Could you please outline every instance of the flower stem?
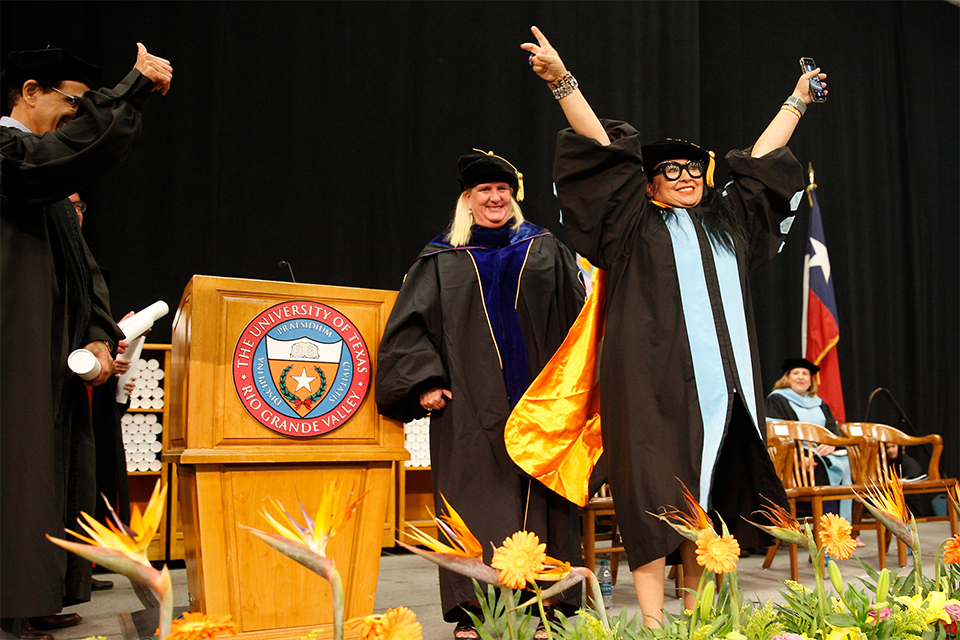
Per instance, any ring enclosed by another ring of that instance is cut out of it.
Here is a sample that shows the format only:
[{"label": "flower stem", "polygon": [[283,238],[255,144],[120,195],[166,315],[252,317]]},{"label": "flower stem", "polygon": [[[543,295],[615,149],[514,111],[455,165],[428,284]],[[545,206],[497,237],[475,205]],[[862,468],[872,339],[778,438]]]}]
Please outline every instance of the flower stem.
[{"label": "flower stem", "polygon": [[740,601],[740,596],[738,571],[735,569],[724,577],[729,580],[728,601],[730,605],[730,611],[732,626],[732,630],[739,630],[740,621],[739,619],[741,602]]},{"label": "flower stem", "polygon": [[923,577],[921,550],[920,538],[918,534],[915,518],[911,515],[911,528],[913,535],[913,545],[912,549],[913,553],[914,574],[916,594],[922,593]]},{"label": "flower stem", "polygon": [[822,572],[823,571],[821,563],[823,551],[817,547],[814,537],[810,536],[808,544],[808,550],[813,559],[816,582],[816,593],[818,604],[818,619],[816,624],[816,628],[821,627],[824,619],[829,612],[827,599]]},{"label": "flower stem", "polygon": [[585,570],[589,573],[588,580],[592,594],[591,598],[596,606],[596,610],[605,629],[609,629],[610,627],[606,609],[603,603],[603,595],[598,581],[595,574],[588,569]]},{"label": "flower stem", "polygon": [[330,571],[330,582],[332,589],[332,600],[334,616],[334,640],[342,640],[343,636],[344,610],[344,592],[342,580],[338,570],[333,566]]},{"label": "flower stem", "polygon": [[536,590],[538,608],[540,614],[540,618],[546,632],[547,640],[552,640],[551,624],[547,617],[539,586],[535,585],[534,586]]},{"label": "flower stem", "polygon": [[514,613],[512,611],[514,605],[513,590],[502,584],[500,586],[502,596],[504,599],[507,622],[508,624],[509,636],[511,640],[516,640],[518,639]]},{"label": "flower stem", "polygon": [[159,577],[156,591],[160,597],[159,610],[159,630],[158,637],[162,640],[166,638],[170,633],[172,624],[173,610],[173,592],[171,578],[168,569],[164,566]]}]

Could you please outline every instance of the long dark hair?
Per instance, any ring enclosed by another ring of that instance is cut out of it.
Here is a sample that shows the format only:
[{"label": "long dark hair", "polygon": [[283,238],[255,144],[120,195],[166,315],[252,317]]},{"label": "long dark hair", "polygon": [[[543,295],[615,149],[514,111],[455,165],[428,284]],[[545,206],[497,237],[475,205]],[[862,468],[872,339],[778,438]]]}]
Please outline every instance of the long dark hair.
[{"label": "long dark hair", "polygon": [[699,204],[691,209],[698,216],[711,239],[731,252],[735,252],[736,245],[745,242],[743,230],[736,220],[734,210],[728,198],[724,196],[720,189],[705,186],[703,196]]}]

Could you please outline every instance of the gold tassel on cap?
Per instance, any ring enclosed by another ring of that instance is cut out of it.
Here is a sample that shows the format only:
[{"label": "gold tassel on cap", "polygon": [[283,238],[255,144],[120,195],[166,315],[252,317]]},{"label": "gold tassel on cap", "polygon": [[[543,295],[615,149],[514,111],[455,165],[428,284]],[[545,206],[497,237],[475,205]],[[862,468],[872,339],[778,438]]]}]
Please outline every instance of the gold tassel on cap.
[{"label": "gold tassel on cap", "polygon": [[495,157],[501,160],[510,166],[514,171],[518,180],[518,189],[516,195],[516,199],[518,202],[522,202],[524,198],[524,191],[523,174],[517,170],[515,166],[511,162],[500,156],[495,154],[493,151],[485,151],[477,148],[473,148],[474,151],[484,154],[488,156]]},{"label": "gold tassel on cap", "polygon": [[708,166],[705,179],[706,186],[711,188],[714,187],[715,154],[713,151],[708,151],[709,159]]}]

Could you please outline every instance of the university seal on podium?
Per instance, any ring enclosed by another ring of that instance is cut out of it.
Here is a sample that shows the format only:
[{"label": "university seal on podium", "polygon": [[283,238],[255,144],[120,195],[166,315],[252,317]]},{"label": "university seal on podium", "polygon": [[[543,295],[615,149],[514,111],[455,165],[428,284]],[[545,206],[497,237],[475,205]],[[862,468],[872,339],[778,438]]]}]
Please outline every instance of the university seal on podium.
[{"label": "university seal on podium", "polygon": [[237,343],[232,361],[234,384],[240,401],[253,418],[269,429],[285,436],[306,437],[322,435],[340,426],[354,415],[367,394],[371,372],[369,353],[362,336],[349,319],[332,307],[314,301],[291,301],[274,306],[258,314],[244,329]]}]

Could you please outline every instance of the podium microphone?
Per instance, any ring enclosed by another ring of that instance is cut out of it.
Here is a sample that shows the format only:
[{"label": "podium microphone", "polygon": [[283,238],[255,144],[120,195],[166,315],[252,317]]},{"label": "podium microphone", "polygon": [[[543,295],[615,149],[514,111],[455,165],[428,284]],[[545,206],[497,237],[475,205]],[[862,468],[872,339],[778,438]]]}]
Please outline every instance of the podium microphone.
[{"label": "podium microphone", "polygon": [[291,264],[287,260],[283,260],[279,262],[278,267],[281,268],[285,267],[289,270],[291,281],[292,282],[296,283],[296,281],[293,273]]}]

